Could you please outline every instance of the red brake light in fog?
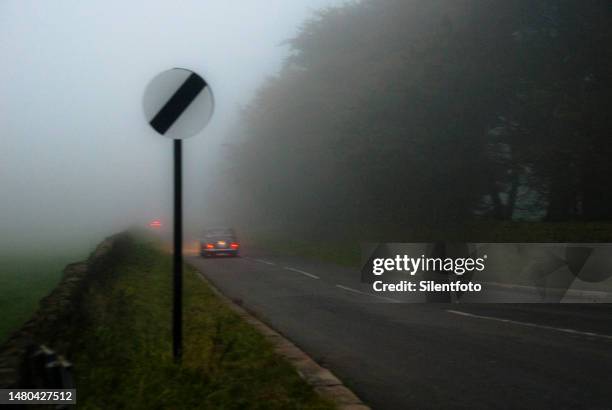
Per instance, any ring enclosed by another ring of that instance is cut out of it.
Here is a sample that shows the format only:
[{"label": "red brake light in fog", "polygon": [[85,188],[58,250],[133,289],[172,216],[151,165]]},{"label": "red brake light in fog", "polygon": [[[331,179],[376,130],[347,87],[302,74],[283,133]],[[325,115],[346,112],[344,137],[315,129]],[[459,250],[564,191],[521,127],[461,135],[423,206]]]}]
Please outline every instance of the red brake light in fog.
[{"label": "red brake light in fog", "polygon": [[162,224],[160,220],[158,219],[151,221],[149,224],[150,227],[155,228],[161,228]]},{"label": "red brake light in fog", "polygon": [[231,248],[233,249],[237,249],[239,248],[239,244],[235,242],[232,242],[230,245]]},{"label": "red brake light in fog", "polygon": [[207,243],[206,246],[207,249],[213,249],[214,247],[214,245],[210,243]]}]

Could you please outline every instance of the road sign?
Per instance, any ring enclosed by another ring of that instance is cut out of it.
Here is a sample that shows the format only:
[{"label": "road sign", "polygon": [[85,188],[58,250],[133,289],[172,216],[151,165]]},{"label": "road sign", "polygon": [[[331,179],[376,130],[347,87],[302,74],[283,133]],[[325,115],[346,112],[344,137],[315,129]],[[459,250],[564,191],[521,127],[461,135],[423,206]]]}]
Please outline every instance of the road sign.
[{"label": "road sign", "polygon": [[212,115],[214,107],[214,101],[212,91],[204,79],[193,71],[181,68],[175,68],[163,72],[154,78],[146,88],[143,100],[143,107],[147,120],[154,130],[160,134],[173,139],[184,139],[195,135],[203,129],[209,121]]},{"label": "road sign", "polygon": [[175,360],[179,361],[182,355],[182,269],[183,265],[182,252],[182,139],[193,136],[202,130],[209,121],[213,113],[214,103],[212,91],[204,79],[193,71],[181,68],[175,68],[163,72],[154,78],[146,88],[143,100],[144,113],[149,123],[155,131],[162,135],[173,139],[174,165],[174,227],[173,280],[173,310],[172,314],[173,354]]}]

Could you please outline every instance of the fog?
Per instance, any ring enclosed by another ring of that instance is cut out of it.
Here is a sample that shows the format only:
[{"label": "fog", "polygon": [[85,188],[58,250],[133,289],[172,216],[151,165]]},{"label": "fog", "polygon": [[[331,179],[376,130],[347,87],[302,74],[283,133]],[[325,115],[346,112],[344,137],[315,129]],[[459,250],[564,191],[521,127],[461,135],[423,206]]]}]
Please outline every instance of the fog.
[{"label": "fog", "polygon": [[105,236],[133,224],[143,225],[153,218],[161,218],[169,226],[172,207],[172,142],[151,130],[142,113],[142,96],[147,83],[160,72],[176,66],[190,68],[205,77],[215,93],[215,114],[205,131],[184,142],[185,183],[184,192],[186,233],[192,233],[201,227],[209,177],[223,159],[222,148],[227,131],[237,119],[240,107],[246,104],[262,81],[278,71],[289,51],[283,42],[295,35],[300,26],[316,9],[339,3],[332,0],[260,0],[157,2],[97,2],[93,4],[75,1],[47,2],[14,0],[0,4],[0,49],[2,68],[0,121],[3,125],[0,141],[0,244],[5,254],[25,249],[76,247],[88,249]]},{"label": "fog", "polygon": [[258,237],[257,231],[279,232],[283,238],[344,236],[354,242],[373,235],[407,239],[406,232],[434,227],[447,234],[479,221],[609,221],[612,207],[612,190],[602,178],[611,172],[609,137],[610,66],[608,2],[504,1],[485,2],[368,0],[235,1],[97,3],[86,6],[77,2],[3,1],[0,6],[0,50],[2,54],[0,166],[0,244],[5,252],[77,246],[88,250],[104,236],[160,217],[167,233],[172,223],[172,141],[155,133],[143,115],[143,94],[149,81],[161,72],[177,66],[192,69],[204,77],[212,87],[216,103],[214,116],[205,131],[184,142],[184,210],[186,239],[198,233],[204,225],[222,223]]}]

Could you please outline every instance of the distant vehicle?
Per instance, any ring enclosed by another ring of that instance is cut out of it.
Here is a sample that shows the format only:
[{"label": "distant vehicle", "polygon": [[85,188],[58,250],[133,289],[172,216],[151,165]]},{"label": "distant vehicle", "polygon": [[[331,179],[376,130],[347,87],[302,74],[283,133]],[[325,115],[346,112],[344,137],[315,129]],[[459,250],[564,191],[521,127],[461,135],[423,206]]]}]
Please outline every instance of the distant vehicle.
[{"label": "distant vehicle", "polygon": [[150,221],[148,225],[148,226],[152,228],[160,228],[162,227],[162,223],[161,220],[157,219]]},{"label": "distant vehicle", "polygon": [[220,255],[227,255],[236,257],[239,256],[239,251],[240,245],[234,230],[231,228],[209,228],[204,231],[203,236],[200,241],[200,255],[203,257],[208,257]]}]

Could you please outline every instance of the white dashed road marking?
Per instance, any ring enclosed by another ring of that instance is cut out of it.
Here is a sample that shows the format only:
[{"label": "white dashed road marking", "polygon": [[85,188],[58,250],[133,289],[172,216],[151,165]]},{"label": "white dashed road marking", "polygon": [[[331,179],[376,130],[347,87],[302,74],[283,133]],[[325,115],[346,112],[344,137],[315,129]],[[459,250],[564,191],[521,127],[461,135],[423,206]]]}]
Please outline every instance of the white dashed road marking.
[{"label": "white dashed road marking", "polygon": [[336,285],[336,287],[350,292],[368,296],[377,298],[396,303],[400,303],[398,300],[391,298],[380,296],[365,292],[359,291],[359,290],[348,287],[341,285]]},{"label": "white dashed road marking", "polygon": [[302,274],[313,279],[320,279],[319,277],[313,274],[297,269],[289,267],[288,267],[283,268],[285,269]]},{"label": "white dashed road marking", "polygon": [[276,265],[275,263],[268,261],[260,259],[252,259],[261,263],[262,263],[270,265]]}]

